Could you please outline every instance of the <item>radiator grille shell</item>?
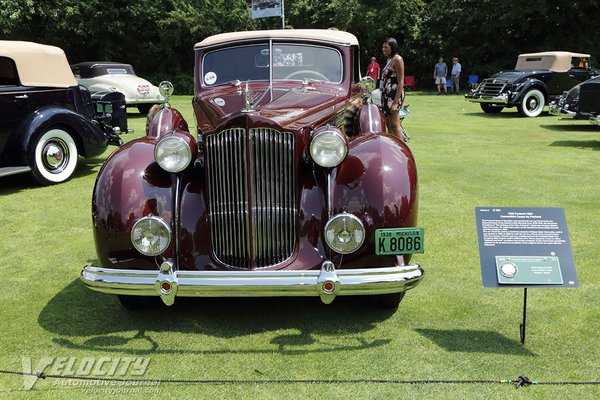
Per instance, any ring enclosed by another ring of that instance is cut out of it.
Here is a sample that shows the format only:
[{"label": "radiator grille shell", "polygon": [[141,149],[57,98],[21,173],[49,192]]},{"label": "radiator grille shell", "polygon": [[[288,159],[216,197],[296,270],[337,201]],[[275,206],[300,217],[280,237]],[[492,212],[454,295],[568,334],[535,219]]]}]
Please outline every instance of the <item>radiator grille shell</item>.
[{"label": "radiator grille shell", "polygon": [[295,149],[293,134],[269,128],[255,128],[247,130],[243,128],[231,128],[206,137],[206,156],[207,182],[209,198],[210,233],[214,256],[220,262],[228,266],[246,269],[262,268],[281,263],[293,255],[296,241],[296,207],[294,159]]}]

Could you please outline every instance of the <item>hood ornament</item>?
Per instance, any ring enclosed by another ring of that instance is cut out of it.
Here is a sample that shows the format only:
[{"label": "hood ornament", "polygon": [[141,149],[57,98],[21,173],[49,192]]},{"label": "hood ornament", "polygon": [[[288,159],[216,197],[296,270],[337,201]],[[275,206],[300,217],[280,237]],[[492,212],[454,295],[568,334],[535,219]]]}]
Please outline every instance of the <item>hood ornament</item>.
[{"label": "hood ornament", "polygon": [[162,81],[159,85],[159,90],[160,94],[164,97],[164,104],[165,108],[169,108],[169,101],[174,91],[174,88],[171,82],[167,81]]},{"label": "hood ornament", "polygon": [[245,113],[251,112],[255,112],[254,105],[254,100],[249,90],[248,82],[246,82],[244,94],[243,92],[245,106],[241,111]]}]

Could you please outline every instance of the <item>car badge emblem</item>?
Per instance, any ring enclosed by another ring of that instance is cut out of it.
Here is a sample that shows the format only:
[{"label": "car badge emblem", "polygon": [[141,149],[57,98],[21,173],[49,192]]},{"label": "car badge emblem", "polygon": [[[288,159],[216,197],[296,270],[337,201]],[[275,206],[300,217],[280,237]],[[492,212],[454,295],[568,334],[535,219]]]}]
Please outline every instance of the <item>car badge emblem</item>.
[{"label": "car badge emblem", "polygon": [[145,95],[149,94],[150,90],[150,86],[147,84],[143,84],[145,85],[138,85],[137,90],[141,95]]}]

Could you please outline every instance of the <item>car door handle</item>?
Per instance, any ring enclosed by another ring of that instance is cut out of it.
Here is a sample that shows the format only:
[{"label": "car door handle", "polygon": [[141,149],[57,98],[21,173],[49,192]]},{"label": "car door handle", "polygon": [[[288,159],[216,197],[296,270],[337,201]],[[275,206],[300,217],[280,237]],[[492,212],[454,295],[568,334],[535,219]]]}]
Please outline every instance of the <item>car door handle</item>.
[{"label": "car door handle", "polygon": [[22,95],[19,95],[15,96],[15,99],[27,99],[28,97],[28,95],[26,94]]}]

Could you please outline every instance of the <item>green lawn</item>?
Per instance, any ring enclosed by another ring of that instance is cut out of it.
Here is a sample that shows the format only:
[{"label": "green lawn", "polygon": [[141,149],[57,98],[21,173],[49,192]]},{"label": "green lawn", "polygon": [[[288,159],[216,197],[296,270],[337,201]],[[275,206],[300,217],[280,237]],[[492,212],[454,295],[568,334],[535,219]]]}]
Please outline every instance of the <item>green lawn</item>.
[{"label": "green lawn", "polygon": [[[413,258],[427,271],[422,285],[409,292],[396,313],[369,308],[358,299],[339,298],[328,307],[316,299],[183,299],[170,308],[129,312],[123,309],[114,296],[91,292],[77,280],[82,266],[96,260],[91,228],[90,201],[95,175],[112,148],[99,158],[81,161],[76,175],[66,184],[38,188],[27,175],[0,178],[0,270],[3,289],[0,293],[0,370],[22,371],[30,360],[33,369],[47,357],[55,361],[45,373],[52,373],[59,359],[81,363],[106,357],[107,363],[150,360],[142,376],[124,375],[146,379],[309,380],[396,380],[501,380],[526,375],[537,381],[600,381],[600,226],[596,220],[600,199],[600,129],[582,121],[559,121],[548,115],[532,119],[521,118],[514,109],[490,116],[458,96],[438,96],[420,92],[407,94],[411,112],[404,125],[412,138],[410,145],[417,162],[420,182],[419,225],[426,229],[426,253]],[[3,398],[77,399],[114,397],[108,390],[138,398],[337,398],[341,399],[432,398],[454,399],[565,398],[591,399],[600,397],[600,386],[540,385],[517,390],[509,384],[287,383],[162,383],[157,386],[135,386],[81,387],[85,383],[52,379],[40,380],[28,391],[21,376],[0,373],[0,393]],[[486,289],[481,284],[474,211],[476,206],[561,207],[565,209],[581,289],[529,289],[527,342],[524,346],[518,341],[524,291],[517,289]],[[130,114],[130,126],[137,130],[125,140],[143,135],[144,118],[137,114]],[[190,97],[178,96],[174,101],[192,125]]]}]

